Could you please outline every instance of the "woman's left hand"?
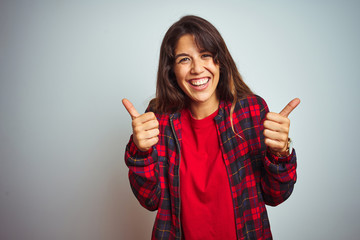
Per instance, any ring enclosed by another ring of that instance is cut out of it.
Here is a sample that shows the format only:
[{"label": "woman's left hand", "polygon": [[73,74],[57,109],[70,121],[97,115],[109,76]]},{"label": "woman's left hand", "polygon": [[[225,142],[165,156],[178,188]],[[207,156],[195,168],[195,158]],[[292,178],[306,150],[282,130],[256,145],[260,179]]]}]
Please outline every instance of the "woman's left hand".
[{"label": "woman's left hand", "polygon": [[300,99],[296,98],[287,104],[287,105],[280,113],[276,113],[272,112],[267,113],[263,125],[264,125],[264,129],[263,133],[265,138],[265,143],[270,149],[275,154],[283,156],[288,154],[287,149],[288,151],[288,138],[290,125],[290,121],[288,117],[291,112],[297,107],[300,102]]}]

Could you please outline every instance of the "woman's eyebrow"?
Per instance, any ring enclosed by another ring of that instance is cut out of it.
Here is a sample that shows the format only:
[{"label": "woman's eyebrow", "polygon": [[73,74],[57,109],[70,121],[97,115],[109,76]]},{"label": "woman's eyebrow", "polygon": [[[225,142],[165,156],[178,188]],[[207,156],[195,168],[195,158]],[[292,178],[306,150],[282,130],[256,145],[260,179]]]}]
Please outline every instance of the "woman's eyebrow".
[{"label": "woman's eyebrow", "polygon": [[176,55],[175,54],[175,59],[180,58],[178,57],[188,56],[190,55],[185,53],[181,53]]},{"label": "woman's eyebrow", "polygon": [[[179,57],[190,56],[190,55],[185,53],[182,53],[175,55],[175,59],[177,59]],[[210,52],[209,53],[211,52],[205,49],[201,49],[203,50],[200,50],[200,53]]]}]

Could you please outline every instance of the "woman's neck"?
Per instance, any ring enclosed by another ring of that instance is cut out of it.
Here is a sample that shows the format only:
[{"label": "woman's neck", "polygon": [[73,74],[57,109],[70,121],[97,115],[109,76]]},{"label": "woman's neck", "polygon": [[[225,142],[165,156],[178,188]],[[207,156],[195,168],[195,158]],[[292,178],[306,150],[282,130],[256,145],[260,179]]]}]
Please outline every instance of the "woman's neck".
[{"label": "woman's neck", "polygon": [[205,118],[213,113],[218,109],[219,105],[219,101],[217,98],[214,102],[210,103],[192,102],[190,106],[190,110],[192,115],[195,119],[201,119]]}]

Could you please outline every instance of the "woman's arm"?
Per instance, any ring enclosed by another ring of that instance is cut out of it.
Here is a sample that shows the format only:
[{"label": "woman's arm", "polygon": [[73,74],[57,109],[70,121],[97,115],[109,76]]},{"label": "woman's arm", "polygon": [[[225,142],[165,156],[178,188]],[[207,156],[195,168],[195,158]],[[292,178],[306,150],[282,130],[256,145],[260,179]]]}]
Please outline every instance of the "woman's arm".
[{"label": "woman's arm", "polygon": [[132,118],[132,125],[133,133],[126,148],[125,155],[125,161],[129,169],[129,178],[132,190],[142,206],[150,210],[156,210],[158,207],[160,196],[160,186],[158,178],[159,174],[158,157],[157,152],[154,146],[159,140],[158,138],[159,132],[159,123],[154,113],[152,112],[147,112],[140,115],[129,100],[123,98],[123,103]]},{"label": "woman's arm", "polygon": [[[291,195],[297,178],[296,171],[296,154],[294,149],[288,156],[279,157],[275,154],[277,150],[280,152],[284,152],[283,148],[286,144],[288,137],[289,126],[286,127],[280,126],[280,128],[285,129],[285,133],[280,131],[279,135],[286,135],[284,136],[278,137],[284,140],[278,144],[279,148],[274,150],[269,146],[274,146],[265,143],[276,141],[274,140],[269,141],[267,136],[264,135],[264,129],[266,134],[268,130],[267,126],[264,126],[264,122],[268,120],[268,108],[266,102],[261,98],[260,104],[261,108],[260,115],[260,147],[262,151],[263,161],[263,172],[261,180],[261,186],[265,203],[272,206],[275,206],[283,202]],[[277,138],[276,134],[272,133],[271,137]],[[290,120],[285,121],[290,125]],[[271,114],[276,115],[276,112]],[[268,122],[267,125],[271,125]]]},{"label": "woman's arm", "polygon": [[261,179],[261,185],[263,192],[263,196],[264,200],[267,205],[275,206],[285,201],[291,194],[293,190],[295,183],[297,179],[296,170],[296,154],[294,149],[289,156],[280,158],[276,156],[267,149],[263,162],[264,166],[264,173]]},{"label": "woman's arm", "polygon": [[129,178],[131,187],[134,194],[139,201],[142,206],[149,210],[153,211],[157,209],[159,203],[161,192],[160,184],[158,178],[159,174],[158,157],[156,149],[153,147],[147,151],[144,152],[139,150],[135,144],[132,136],[129,142],[126,147],[125,156],[125,162],[129,169]]}]

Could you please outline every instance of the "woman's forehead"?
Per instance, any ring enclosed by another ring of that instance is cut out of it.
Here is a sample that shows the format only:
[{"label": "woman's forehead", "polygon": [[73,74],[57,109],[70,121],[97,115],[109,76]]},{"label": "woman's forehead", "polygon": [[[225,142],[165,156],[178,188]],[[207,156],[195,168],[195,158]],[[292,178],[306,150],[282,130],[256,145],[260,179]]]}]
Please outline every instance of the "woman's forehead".
[{"label": "woman's forehead", "polygon": [[198,34],[192,34],[189,33],[185,34],[180,37],[179,38],[176,43],[173,50],[175,54],[179,50],[179,46],[185,47],[190,45],[196,47],[199,52],[207,52],[205,51],[214,52],[210,49],[214,49],[214,47],[209,44],[209,40],[208,42],[207,40],[208,44],[205,44],[206,40],[205,42],[202,38],[202,37],[196,35]]}]

